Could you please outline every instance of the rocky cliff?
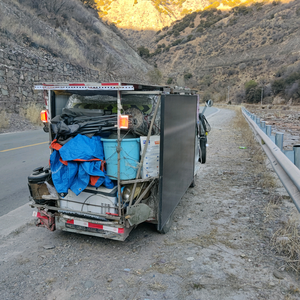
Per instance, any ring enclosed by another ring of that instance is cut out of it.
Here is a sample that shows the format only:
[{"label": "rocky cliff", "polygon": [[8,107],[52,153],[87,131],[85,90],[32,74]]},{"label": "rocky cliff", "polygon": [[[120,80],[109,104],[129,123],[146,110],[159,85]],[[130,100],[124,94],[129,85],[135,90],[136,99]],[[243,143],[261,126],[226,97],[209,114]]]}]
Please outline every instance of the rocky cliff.
[{"label": "rocky cliff", "polygon": [[43,99],[32,91],[34,82],[49,81],[118,81],[131,81],[148,82],[147,73],[154,68],[143,60],[136,52],[123,38],[121,34],[114,25],[108,25],[102,22],[95,11],[85,8],[80,1],[70,0],[62,1],[0,0],[0,108],[17,111],[20,105],[24,106],[29,101],[37,101]]}]

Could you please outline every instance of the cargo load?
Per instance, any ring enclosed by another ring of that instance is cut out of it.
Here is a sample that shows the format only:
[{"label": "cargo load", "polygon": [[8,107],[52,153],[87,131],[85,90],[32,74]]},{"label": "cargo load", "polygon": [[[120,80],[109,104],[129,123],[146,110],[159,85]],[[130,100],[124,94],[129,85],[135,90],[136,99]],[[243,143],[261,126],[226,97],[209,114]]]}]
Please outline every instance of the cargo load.
[{"label": "cargo load", "polygon": [[124,83],[42,83],[34,88],[44,93],[45,109],[41,114],[44,124],[44,130],[49,136],[50,157],[48,166],[35,169],[28,178],[31,206],[36,209],[34,213],[37,226],[45,227],[51,230],[60,230],[124,241],[134,227],[141,223],[146,222],[154,224],[159,232],[166,233],[170,227],[173,212],[188,188],[194,185],[194,178],[201,155],[200,141],[207,135],[199,125],[199,97],[194,90],[186,89],[178,89],[171,87]]}]

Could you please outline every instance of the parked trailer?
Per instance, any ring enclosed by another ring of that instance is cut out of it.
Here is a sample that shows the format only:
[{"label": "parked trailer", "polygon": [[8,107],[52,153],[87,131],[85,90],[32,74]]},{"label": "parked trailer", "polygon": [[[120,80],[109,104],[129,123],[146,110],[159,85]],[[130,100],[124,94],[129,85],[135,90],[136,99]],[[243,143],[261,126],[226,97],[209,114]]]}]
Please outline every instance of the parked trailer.
[{"label": "parked trailer", "polygon": [[56,229],[124,241],[134,227],[143,222],[155,223],[158,231],[165,234],[170,229],[173,212],[188,188],[194,185],[194,177],[200,162],[205,163],[203,139],[206,143],[208,123],[203,121],[201,114],[199,124],[199,97],[196,92],[188,89],[177,89],[165,86],[123,83],[43,83],[34,87],[44,92],[46,110],[40,113],[45,125],[44,130],[49,133],[50,155],[50,166],[45,168],[37,168],[28,178],[31,200],[30,205],[37,210],[33,213],[37,219],[36,226],[43,226],[53,231]]}]

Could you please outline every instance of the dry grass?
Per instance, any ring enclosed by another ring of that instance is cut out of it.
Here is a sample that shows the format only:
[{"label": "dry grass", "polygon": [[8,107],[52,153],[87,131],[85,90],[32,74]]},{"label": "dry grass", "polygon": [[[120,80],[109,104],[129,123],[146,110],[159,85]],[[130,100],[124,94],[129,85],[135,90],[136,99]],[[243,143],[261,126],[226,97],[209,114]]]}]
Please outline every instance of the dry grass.
[{"label": "dry grass", "polygon": [[28,107],[22,108],[20,108],[20,112],[19,112],[21,116],[26,118],[27,119],[33,124],[38,125],[42,125],[42,123],[40,119],[40,113],[43,108],[42,107],[40,104],[32,103],[27,106]]},{"label": "dry grass", "polygon": [[283,256],[285,261],[287,264],[287,268],[291,269],[297,272],[300,272],[300,223],[298,215],[298,218],[294,217],[295,218],[290,218],[283,228],[280,229],[275,232],[272,238],[272,244],[277,253]]},{"label": "dry grass", "polygon": [[272,188],[276,186],[276,182],[273,176],[266,167],[266,156],[263,150],[260,145],[255,138],[253,132],[250,127],[248,123],[244,117],[241,110],[242,106],[230,106],[229,108],[236,111],[236,115],[233,121],[234,123],[234,128],[238,128],[239,132],[241,133],[240,138],[240,144],[247,147],[251,150],[251,159],[253,162],[253,174],[261,176],[257,184],[263,188]]},{"label": "dry grass", "polygon": [[19,257],[17,261],[19,265],[24,265],[28,263],[29,261],[30,263],[30,259],[29,258],[25,258],[21,257],[20,258]]},{"label": "dry grass", "polygon": [[264,223],[266,223],[277,218],[278,218],[278,210],[282,204],[282,197],[278,195],[273,195],[267,205],[264,209],[265,210],[264,217],[265,215]]},{"label": "dry grass", "polygon": [[212,228],[209,234],[204,235],[200,235],[196,237],[187,239],[174,240],[173,242],[166,240],[164,241],[165,245],[169,246],[178,245],[179,243],[184,244],[190,243],[203,247],[207,247],[216,243],[217,242],[217,238],[216,236],[218,228]]},{"label": "dry grass", "polygon": [[155,281],[155,282],[149,285],[149,289],[151,290],[158,291],[165,291],[167,288],[168,287],[164,285],[159,282]]},{"label": "dry grass", "polygon": [[0,130],[6,128],[9,124],[9,119],[6,112],[3,110],[1,111],[0,112]]},{"label": "dry grass", "polygon": [[162,274],[173,274],[176,269],[176,266],[174,264],[170,263],[160,264],[162,263],[154,263],[152,266],[151,271],[155,270],[156,271]]},{"label": "dry grass", "polygon": [[53,278],[47,278],[45,281],[45,282],[47,285],[51,285],[52,283],[56,282],[57,279],[52,277]]}]

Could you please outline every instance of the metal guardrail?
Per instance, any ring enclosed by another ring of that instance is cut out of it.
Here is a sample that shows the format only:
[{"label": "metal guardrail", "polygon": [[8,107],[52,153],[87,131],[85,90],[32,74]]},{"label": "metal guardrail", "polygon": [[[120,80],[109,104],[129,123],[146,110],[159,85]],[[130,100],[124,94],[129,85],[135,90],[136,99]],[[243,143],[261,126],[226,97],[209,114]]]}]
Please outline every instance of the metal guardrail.
[{"label": "metal guardrail", "polygon": [[[283,143],[283,133],[278,133],[274,136],[271,135],[272,131],[271,125],[265,125],[265,121],[260,121],[260,118],[251,113],[244,108],[243,107],[242,112],[249,124],[253,129],[257,139],[263,149],[267,155],[273,168],[277,174],[283,185],[290,196],[299,212],[300,212],[300,172],[299,168],[300,164],[300,145],[294,146],[293,151],[287,151],[282,151]],[[291,152],[293,152],[292,156]]]}]

